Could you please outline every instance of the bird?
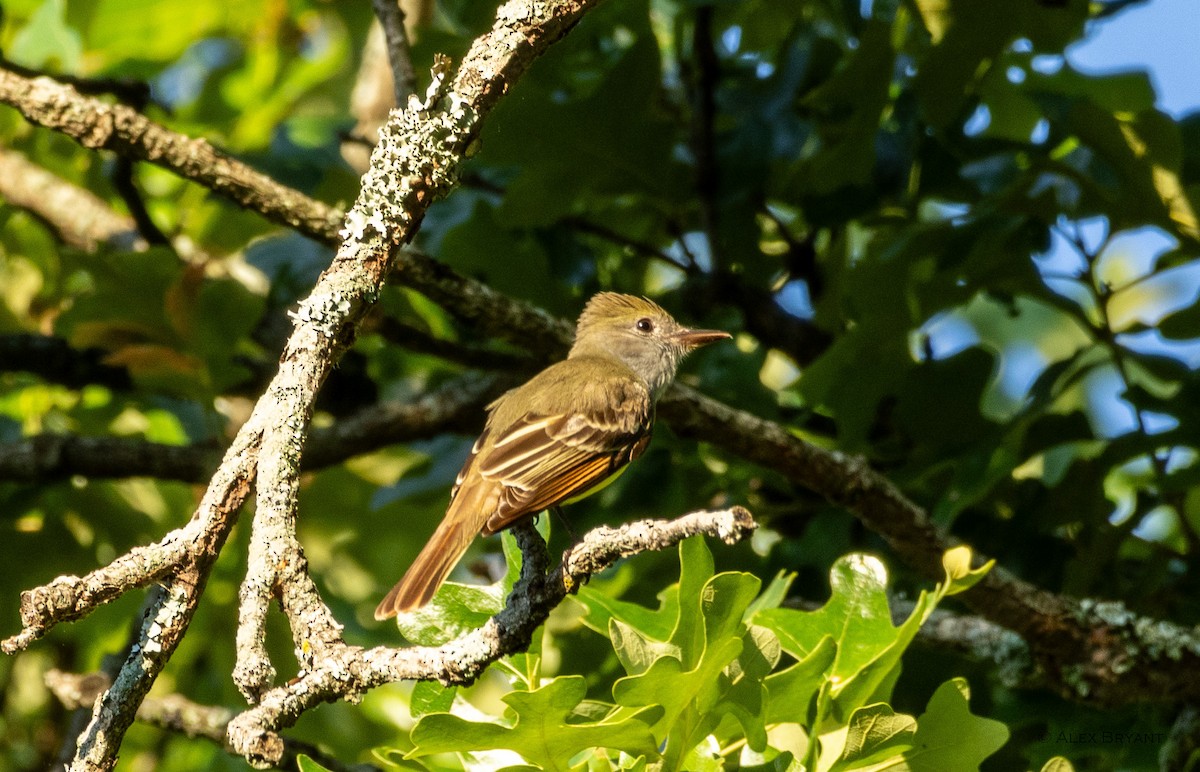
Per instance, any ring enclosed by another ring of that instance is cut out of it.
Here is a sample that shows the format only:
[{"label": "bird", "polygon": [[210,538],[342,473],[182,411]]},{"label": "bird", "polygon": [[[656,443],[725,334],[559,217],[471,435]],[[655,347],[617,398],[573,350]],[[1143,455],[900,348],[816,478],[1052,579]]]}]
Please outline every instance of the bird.
[{"label": "bird", "polygon": [[685,328],[660,306],[647,298],[602,291],[589,299],[578,320],[573,344],[566,358],[551,365],[489,405],[486,422],[454,484],[445,517],[401,579],[379,603],[374,616],[379,621],[426,606],[477,535],[491,535],[540,512],[587,496],[610,482],[644,452],[651,439],[656,403],[673,381],[680,361],[695,348],[731,337],[726,331]]}]

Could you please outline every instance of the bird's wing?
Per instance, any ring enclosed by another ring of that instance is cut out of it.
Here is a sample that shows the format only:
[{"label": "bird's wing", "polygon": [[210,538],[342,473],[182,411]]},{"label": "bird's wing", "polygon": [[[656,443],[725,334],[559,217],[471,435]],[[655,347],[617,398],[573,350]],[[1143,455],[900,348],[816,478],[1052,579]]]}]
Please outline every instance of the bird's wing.
[{"label": "bird's wing", "polygon": [[509,427],[490,444],[483,443],[478,447],[486,449],[475,460],[477,471],[483,479],[502,488],[498,506],[482,528],[484,535],[504,529],[521,516],[548,508],[587,491],[640,455],[649,442],[653,419],[650,394],[639,384],[634,388],[624,381],[611,384],[594,384],[577,394],[569,412],[544,415],[526,415]]}]

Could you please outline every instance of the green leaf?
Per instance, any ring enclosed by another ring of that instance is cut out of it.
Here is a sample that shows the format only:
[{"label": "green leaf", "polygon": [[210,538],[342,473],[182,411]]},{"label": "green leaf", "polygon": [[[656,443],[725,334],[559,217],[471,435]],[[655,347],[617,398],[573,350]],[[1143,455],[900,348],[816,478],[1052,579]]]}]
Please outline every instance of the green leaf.
[{"label": "green leaf", "polygon": [[663,712],[652,728],[658,741],[665,741],[669,767],[677,765],[716,729],[725,715],[730,715],[743,728],[750,746],[757,749],[765,748],[765,692],[760,680],[779,658],[778,641],[769,630],[749,630],[743,620],[762,583],[754,576],[742,573],[724,573],[712,577],[712,557],[701,538],[691,538],[680,544],[681,561],[678,618],[668,642],[655,640],[617,619],[610,620],[610,637],[624,649],[620,655],[632,674],[617,681],[612,690],[617,703],[632,712],[659,706]]},{"label": "green leaf", "polygon": [[1158,323],[1157,329],[1165,337],[1177,340],[1192,340],[1200,337],[1200,304],[1192,304],[1167,316]]},{"label": "green leaf", "polygon": [[681,660],[682,654],[678,646],[665,641],[658,640],[642,632],[638,628],[614,618],[610,620],[609,637],[615,653],[628,675],[642,674],[657,660],[664,657],[671,657]]},{"label": "green leaf", "polygon": [[[445,643],[461,635],[479,628],[504,607],[504,603],[520,573],[521,553],[511,532],[505,531],[501,533],[502,546],[507,562],[506,574],[500,581],[487,585],[464,584],[453,582],[445,582],[427,605],[412,612],[397,615],[395,623],[404,637],[416,644],[433,646]],[[538,524],[544,538],[550,526]],[[534,645],[539,641],[535,633]]]},{"label": "green leaf", "polygon": [[947,596],[957,594],[969,589],[982,580],[995,564],[995,560],[990,560],[978,568],[971,569],[972,557],[972,550],[964,544],[950,549],[943,555],[942,562],[947,578],[944,592]]},{"label": "green leaf", "polygon": [[997,58],[1005,47],[1018,37],[1028,37],[1036,46],[1043,45],[1051,48],[1062,45],[1078,36],[1087,17],[1087,1],[1073,0],[1052,6],[1032,0],[1011,0],[1001,5],[982,0],[917,0],[916,6],[932,38],[933,46],[920,62],[916,83],[916,92],[923,112],[935,128],[943,128],[962,115],[963,106],[983,65]]},{"label": "green leaf", "polygon": [[296,758],[297,767],[300,772],[333,772],[304,754],[299,754]]},{"label": "green leaf", "polygon": [[396,623],[402,635],[410,641],[419,645],[433,646],[445,643],[463,634],[479,628],[501,609],[507,592],[502,582],[485,585],[469,585],[446,581],[427,605],[414,611],[397,615]]},{"label": "green leaf", "polygon": [[770,674],[764,682],[769,694],[767,724],[791,722],[810,724],[812,715],[813,701],[828,678],[827,673],[832,666],[837,652],[836,644],[832,636],[824,636],[807,656],[784,670]]},{"label": "green leaf", "polygon": [[410,713],[415,719],[430,713],[448,712],[451,708],[457,691],[457,686],[443,686],[435,681],[418,681],[413,688],[410,699]]},{"label": "green leaf", "polygon": [[829,637],[837,644],[834,662],[828,676],[831,682],[830,694],[842,716],[871,701],[886,701],[898,672],[901,656],[940,596],[922,593],[908,619],[900,627],[893,626],[886,591],[887,572],[882,563],[872,556],[856,554],[840,558],[831,570],[832,595],[824,607],[814,612],[805,612],[792,609],[768,609],[757,614],[752,620],[775,631],[785,651],[803,662]]},{"label": "green leaf", "polygon": [[589,586],[583,586],[573,598],[583,606],[586,613],[582,620],[585,626],[603,635],[609,635],[612,621],[616,620],[649,636],[663,641],[667,640],[678,619],[678,585],[674,584],[659,593],[660,604],[658,609],[649,609],[638,604],[616,599]]},{"label": "green leaf", "polygon": [[422,717],[411,732],[415,747],[406,758],[449,752],[465,752],[504,749],[515,751],[530,763],[549,770],[567,770],[569,760],[580,752],[590,748],[604,748],[657,758],[656,743],[643,717],[655,710],[641,711],[618,720],[569,724],[568,720],[586,694],[586,680],[581,676],[557,677],[542,688],[526,692],[513,692],[502,698],[516,716],[510,723],[487,723],[469,721],[450,714],[433,714]]},{"label": "green leaf", "polygon": [[836,762],[830,767],[829,772],[849,772],[853,770],[895,768],[900,765],[881,765],[885,760],[898,759],[902,753],[911,749],[912,741],[917,724],[911,716],[895,713],[890,706],[880,703],[859,708],[851,716],[847,726],[841,753]]},{"label": "green leaf", "polygon": [[742,642],[737,639],[726,639],[706,650],[705,654],[693,670],[684,670],[679,660],[672,657],[661,657],[644,673],[619,679],[613,686],[613,697],[619,705],[635,709],[659,706],[665,711],[653,726],[655,737],[660,741],[667,737],[684,711],[693,707],[702,714],[714,707],[720,692],[719,678],[722,672],[742,651]]},{"label": "green leaf", "polygon": [[1069,760],[1059,755],[1048,760],[1041,769],[1040,772],[1074,772],[1075,769]]},{"label": "green leaf", "polygon": [[[594,17],[562,46],[551,49],[514,88],[511,97],[501,101],[484,128],[478,162],[517,166],[521,172],[508,189],[499,218],[510,225],[541,226],[573,213],[587,211],[587,203],[596,199],[608,201],[620,196],[640,195],[642,201],[685,196],[689,185],[687,170],[671,150],[676,138],[660,107],[662,59],[649,25],[645,0],[603,7],[597,17],[610,13],[624,17],[615,23],[627,32],[638,32],[628,43],[613,45],[611,28],[603,29]],[[565,79],[564,58],[589,74]]]},{"label": "green leaf", "polygon": [[83,51],[80,34],[65,21],[66,0],[44,0],[28,21],[13,38],[6,55],[14,61],[33,68],[44,69],[50,64],[65,72],[77,72]]},{"label": "green leaf", "polygon": [[943,772],[951,769],[964,771],[978,769],[980,763],[1006,743],[1010,734],[1003,723],[974,715],[969,710],[970,691],[965,679],[955,678],[942,684],[931,698],[925,712],[917,720],[917,728],[912,740],[912,749],[903,755],[912,772]]},{"label": "green leaf", "polygon": [[780,571],[768,585],[755,599],[747,609],[747,618],[751,617],[758,612],[770,608],[778,608],[786,598],[792,584],[797,576],[794,572]]},{"label": "green leaf", "polygon": [[99,0],[87,32],[90,44],[118,61],[124,58],[164,61],[173,59],[211,30],[218,28],[231,14],[249,19],[261,11],[261,5],[253,2],[226,7],[189,0]]},{"label": "green leaf", "polygon": [[831,596],[825,606],[816,611],[808,612],[791,609],[767,609],[757,614],[752,621],[768,627],[776,632],[785,651],[801,660],[807,657],[826,636],[831,637],[847,651],[839,651],[837,673],[848,678],[884,643],[893,639],[894,633],[886,593],[887,572],[882,563],[871,555],[855,554],[841,557],[830,570]]},{"label": "green leaf", "polygon": [[[626,633],[667,643],[681,656],[683,640],[694,648],[698,631],[703,628],[695,614],[684,614],[680,607],[681,597],[698,599],[703,586],[713,575],[713,560],[702,536],[693,536],[679,543],[680,567],[680,581],[659,594],[660,606],[656,611],[639,605],[614,599],[588,587],[581,588],[576,599],[588,610],[583,622],[588,628],[609,636],[614,629],[611,623],[614,619],[622,623],[617,629],[620,634]],[[622,645],[641,645],[626,635],[622,640]],[[635,649],[628,652],[631,662],[641,661]]]},{"label": "green leaf", "polygon": [[229,279],[204,281],[198,290],[192,310],[189,341],[189,348],[206,361],[214,389],[220,391],[247,378],[249,371],[237,361],[247,350],[238,343],[248,346],[249,336],[260,323],[265,305],[265,298],[251,291],[239,282]]},{"label": "green leaf", "polygon": [[[760,585],[757,578],[747,574],[726,573],[715,576],[698,588],[681,589],[680,621],[670,642],[680,653],[679,657],[661,656],[643,673],[621,679],[612,687],[618,704],[634,707],[661,703],[667,712],[657,726],[668,730],[676,717],[695,700],[701,713],[715,705],[718,685],[717,678],[743,650],[746,629],[741,618]],[[750,639],[758,659],[769,660],[771,643],[761,635]],[[704,547],[703,555],[693,547],[689,547],[694,559],[712,558]],[[748,658],[749,667],[758,673],[763,670],[762,663]],[[695,561],[685,556],[684,564]],[[760,641],[768,653],[759,648]]]},{"label": "green leaf", "polygon": [[679,648],[684,666],[692,667],[703,652],[706,639],[706,620],[703,615],[705,603],[705,587],[713,578],[713,559],[702,536],[694,536],[680,543],[679,613],[668,642]]},{"label": "green leaf", "polygon": [[820,122],[822,142],[820,150],[795,168],[792,182],[808,196],[817,197],[850,187],[867,186],[877,162],[875,143],[883,111],[888,103],[892,64],[896,55],[892,42],[892,23],[872,18],[861,32],[859,45],[842,68],[805,98],[805,107],[826,118]]}]

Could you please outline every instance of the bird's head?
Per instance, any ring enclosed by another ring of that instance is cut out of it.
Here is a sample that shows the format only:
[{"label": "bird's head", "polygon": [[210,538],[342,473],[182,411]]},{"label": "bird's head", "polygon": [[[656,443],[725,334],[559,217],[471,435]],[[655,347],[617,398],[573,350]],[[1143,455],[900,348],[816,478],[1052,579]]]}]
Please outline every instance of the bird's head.
[{"label": "bird's head", "polygon": [[713,330],[689,329],[681,325],[662,308],[648,299],[611,292],[603,292],[591,297],[577,323],[575,341],[569,356],[593,355],[614,357],[623,362],[646,381],[655,397],[660,396],[674,378],[679,363],[687,353],[703,345],[731,337],[727,332]]}]

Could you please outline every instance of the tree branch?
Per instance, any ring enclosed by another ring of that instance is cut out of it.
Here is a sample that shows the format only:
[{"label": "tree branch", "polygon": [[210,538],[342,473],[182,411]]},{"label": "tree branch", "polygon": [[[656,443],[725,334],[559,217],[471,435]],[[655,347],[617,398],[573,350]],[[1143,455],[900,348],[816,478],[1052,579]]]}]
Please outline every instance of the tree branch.
[{"label": "tree branch", "polygon": [[118,155],[111,177],[114,188],[125,204],[131,215],[143,240],[152,245],[170,245],[171,241],[162,231],[154,221],[149,212],[134,179],[135,164],[128,156]]},{"label": "tree branch", "polygon": [[[165,730],[208,740],[230,750],[225,740],[228,723],[237,713],[227,708],[199,704],[176,693],[160,697],[148,696],[138,708],[135,717],[137,721]],[[101,694],[111,685],[111,678],[100,672],[78,674],[52,669],[45,674],[45,684],[64,707],[69,709],[90,708]],[[283,753],[278,766],[282,769],[295,769],[298,756],[302,754],[312,758],[324,767],[335,772],[368,772],[379,768],[372,765],[347,765],[313,745],[289,738],[283,738]]]},{"label": "tree branch", "polygon": [[373,9],[384,33],[388,57],[392,71],[395,102],[397,106],[404,105],[410,96],[416,93],[416,82],[407,32],[405,25],[405,14],[397,0],[372,0]]},{"label": "tree branch", "polygon": [[[67,341],[53,336],[30,334],[0,335],[0,372],[29,372],[49,382],[56,383],[72,388],[79,388],[90,384],[99,385],[118,390],[128,390],[132,388],[132,381],[126,368],[106,365],[103,361],[108,352],[97,348],[78,350],[71,348]],[[0,168],[0,179],[4,172]]]},{"label": "tree branch", "polygon": [[236,717],[229,725],[229,743],[256,766],[277,764],[284,747],[277,731],[292,725],[303,712],[318,704],[358,694],[382,684],[402,680],[437,680],[447,684],[471,684],[495,659],[527,648],[534,632],[566,595],[585,583],[588,577],[621,559],[643,551],[667,549],[690,536],[703,533],[732,544],[750,535],[756,526],[749,512],[739,506],[728,510],[692,513],[671,521],[651,520],[634,522],[618,528],[601,527],[589,533],[563,556],[561,564],[548,576],[542,573],[547,559],[544,542],[528,522],[514,528],[524,556],[521,578],[503,608],[482,627],[441,646],[404,648],[335,646],[309,670],[295,679],[264,694],[258,705]]},{"label": "tree branch", "polygon": [[327,243],[335,239],[343,213],[278,183],[214,148],[206,141],[189,138],[158,125],[126,105],[108,103],[97,98],[82,95],[74,88],[46,77],[27,78],[6,67],[0,69],[0,102],[16,108],[31,122],[64,133],[91,150],[110,150],[134,160],[147,160],[199,183],[264,216],[269,220],[311,234],[321,234]]},{"label": "tree branch", "polygon": [[146,245],[132,218],[115,213],[107,203],[89,191],[66,181],[28,160],[16,151],[0,148],[0,196],[14,206],[28,210],[51,228],[62,242],[76,248],[91,251],[104,244],[127,249],[144,249]]}]

